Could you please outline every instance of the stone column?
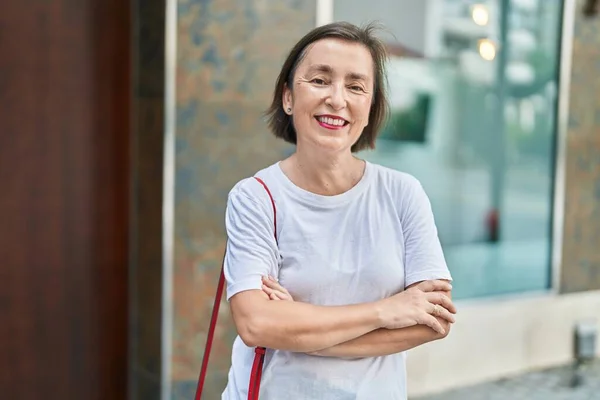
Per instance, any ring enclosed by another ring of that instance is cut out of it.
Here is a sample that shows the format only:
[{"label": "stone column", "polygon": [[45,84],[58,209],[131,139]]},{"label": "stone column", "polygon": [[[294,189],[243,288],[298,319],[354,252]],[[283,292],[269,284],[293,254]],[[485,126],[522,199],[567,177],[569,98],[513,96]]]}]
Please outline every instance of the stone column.
[{"label": "stone column", "polygon": [[[177,32],[177,110],[175,175],[175,195],[172,350],[171,368],[172,399],[191,399],[193,395],[199,370],[225,243],[224,214],[228,192],[237,181],[284,157],[291,148],[268,133],[263,114],[270,102],[278,72],[287,53],[298,39],[315,26],[316,2],[293,0],[237,0],[201,1],[179,0]],[[230,361],[230,351],[235,334],[227,305],[224,300],[214,342],[205,395],[207,399],[218,399],[225,385]]]},{"label": "stone column", "polygon": [[577,14],[574,33],[568,129],[566,144],[566,174],[564,231],[560,286],[563,293],[600,289],[600,20],[599,16],[585,17],[584,12],[585,0],[578,0],[577,5]]}]

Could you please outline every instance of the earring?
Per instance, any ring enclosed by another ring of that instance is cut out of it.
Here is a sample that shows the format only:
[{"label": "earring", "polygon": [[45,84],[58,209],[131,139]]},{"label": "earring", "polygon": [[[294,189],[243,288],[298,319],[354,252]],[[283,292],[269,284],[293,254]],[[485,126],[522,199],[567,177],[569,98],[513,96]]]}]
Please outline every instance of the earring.
[{"label": "earring", "polygon": [[290,113],[291,113],[292,109],[291,108],[287,108],[287,112]]}]

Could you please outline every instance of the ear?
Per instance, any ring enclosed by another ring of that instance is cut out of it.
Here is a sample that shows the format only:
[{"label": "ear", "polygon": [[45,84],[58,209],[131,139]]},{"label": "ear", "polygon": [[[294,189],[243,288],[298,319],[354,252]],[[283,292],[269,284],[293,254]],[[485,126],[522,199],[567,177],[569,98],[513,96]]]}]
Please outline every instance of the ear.
[{"label": "ear", "polygon": [[287,110],[293,108],[293,98],[292,91],[288,88],[287,83],[284,85],[282,97],[282,105],[285,113],[289,115],[292,113]]}]

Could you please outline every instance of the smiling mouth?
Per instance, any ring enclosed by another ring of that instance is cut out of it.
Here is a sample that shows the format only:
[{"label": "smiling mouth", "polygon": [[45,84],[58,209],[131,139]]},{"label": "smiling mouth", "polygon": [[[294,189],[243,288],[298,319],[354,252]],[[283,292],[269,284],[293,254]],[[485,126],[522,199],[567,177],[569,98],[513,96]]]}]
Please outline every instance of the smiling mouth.
[{"label": "smiling mouth", "polygon": [[342,118],[335,118],[327,116],[316,116],[315,118],[320,125],[326,128],[331,129],[340,129],[347,125],[349,122],[345,120]]}]

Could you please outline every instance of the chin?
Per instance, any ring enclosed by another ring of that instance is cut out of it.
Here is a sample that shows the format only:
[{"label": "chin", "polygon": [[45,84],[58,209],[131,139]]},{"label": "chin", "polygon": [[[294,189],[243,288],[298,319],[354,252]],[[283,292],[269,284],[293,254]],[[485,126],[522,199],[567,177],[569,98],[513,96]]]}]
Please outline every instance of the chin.
[{"label": "chin", "polygon": [[317,147],[321,150],[333,153],[338,153],[347,151],[349,153],[352,145],[346,138],[331,136],[326,137],[320,137],[315,143]]},{"label": "chin", "polygon": [[330,130],[318,126],[314,127],[310,126],[310,130],[305,131],[304,139],[302,147],[307,148],[311,148],[323,152],[334,154],[346,152],[350,153],[352,145],[359,139],[352,137],[348,129]]}]

